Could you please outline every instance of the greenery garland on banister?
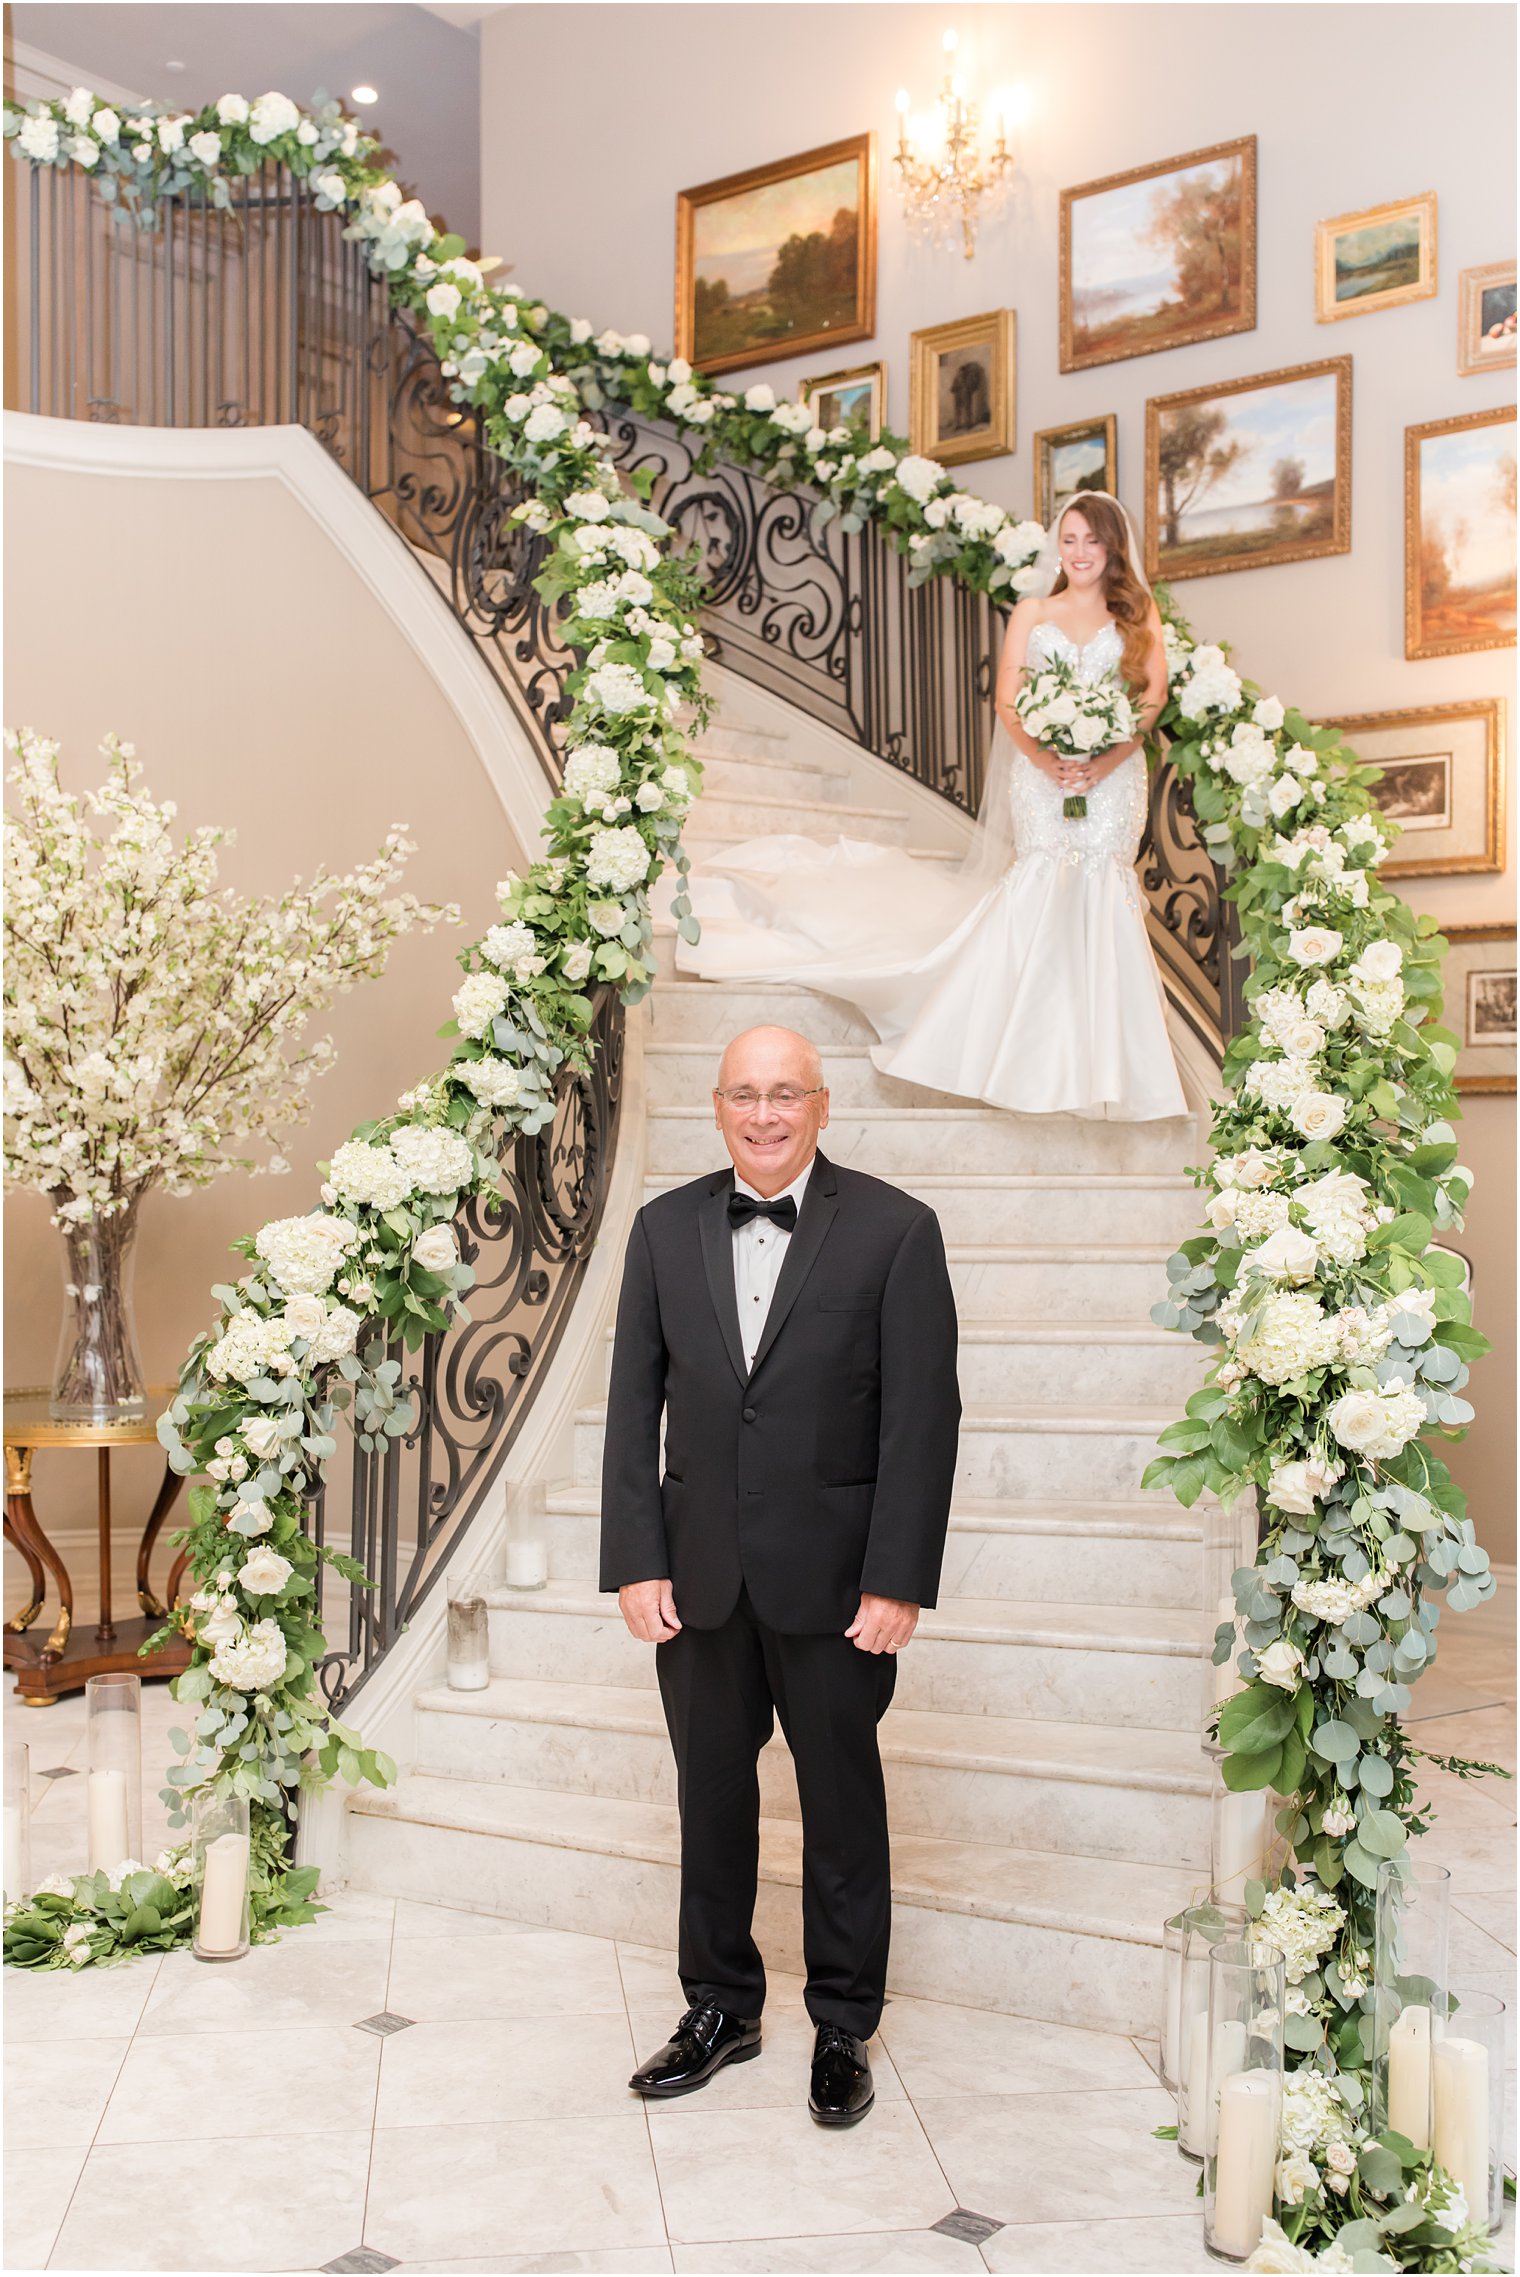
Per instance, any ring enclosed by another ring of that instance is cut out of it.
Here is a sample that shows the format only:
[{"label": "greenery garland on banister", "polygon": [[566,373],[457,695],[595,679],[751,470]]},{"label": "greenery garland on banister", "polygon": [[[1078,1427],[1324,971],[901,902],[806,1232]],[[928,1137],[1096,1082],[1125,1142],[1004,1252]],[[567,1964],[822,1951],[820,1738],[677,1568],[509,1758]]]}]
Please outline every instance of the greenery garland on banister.
[{"label": "greenery garland on banister", "polygon": [[[407,1427],[383,1339],[457,1319],[467,1283],[451,1224],[466,1197],[494,1192],[503,1140],[544,1123],[557,1069],[584,1063],[592,984],[612,983],[634,1002],[653,978],[649,887],[668,862],[681,874],[673,914],[691,935],[680,825],[701,778],[681,720],[704,725],[698,583],[649,505],[650,473],[621,476],[589,414],[613,403],[678,427],[703,468],[720,457],[817,493],[814,524],[877,525],[909,559],[911,582],[945,576],[1008,601],[1027,589],[1044,530],[970,494],[891,434],[873,442],[757,385],[731,394],[633,337],[560,316],[510,283],[496,285],[383,174],[372,142],[332,104],[304,113],[284,95],[226,96],[193,116],[149,106],[125,116],[84,90],[5,115],[17,156],[36,167],[78,165],[141,227],[165,199],[195,191],[225,203],[227,179],[276,159],[304,178],[431,338],[452,391],[529,493],[514,516],[546,540],[540,596],[570,604],[563,635],[583,658],[569,678],[564,780],[546,815],[547,857],[501,885],[501,920],[464,956],[449,1063],[336,1152],[313,1215],[279,1221],[239,1245],[249,1266],[188,1358],[163,1436],[177,1466],[191,1473],[194,1663],[175,1688],[197,1711],[172,1788],[249,1793],[270,1859],[268,1919],[279,1918],[279,1857],[302,1781],[394,1775],[328,1717],[311,1674],[323,1644],[310,1619],[314,1552],[300,1524],[346,1401],[367,1444]],[[1171,688],[1160,723],[1242,920],[1252,1019],[1224,1062],[1235,1093],[1215,1108],[1205,1230],[1175,1255],[1157,1319],[1217,1348],[1216,1364],[1145,1476],[1187,1504],[1255,1487],[1267,1514],[1257,1561],[1235,1575],[1236,1619],[1217,1632],[1214,1660],[1235,1656],[1240,1685],[1218,1719],[1228,1785],[1276,1790],[1292,1863],[1249,1898],[1290,1957],[1290,2047],[1304,2167],[1279,2175],[1285,2256],[1335,2235],[1340,2267],[1471,2267],[1481,2247],[1449,2176],[1365,2137],[1376,1866],[1423,1829],[1402,1715],[1434,1653],[1438,1613],[1479,1604],[1495,1587],[1459,1494],[1429,1441],[1465,1430],[1467,1364],[1487,1348],[1472,1325],[1461,1263],[1437,1238],[1459,1228],[1471,1183],[1453,1136],[1456,1036],[1439,1025],[1441,936],[1378,879],[1393,832],[1368,796],[1378,771],[1194,640],[1163,594]],[[38,1933],[33,1912],[7,1920],[7,1958]],[[1465,1775],[1495,1767],[1425,1756]]]}]

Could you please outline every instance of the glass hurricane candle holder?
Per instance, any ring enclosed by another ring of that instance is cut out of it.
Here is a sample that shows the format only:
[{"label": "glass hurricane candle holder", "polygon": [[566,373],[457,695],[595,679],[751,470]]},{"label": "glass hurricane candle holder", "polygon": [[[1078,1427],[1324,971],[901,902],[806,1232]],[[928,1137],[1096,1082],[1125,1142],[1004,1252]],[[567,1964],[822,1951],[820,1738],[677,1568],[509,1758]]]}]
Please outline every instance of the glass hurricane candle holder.
[{"label": "glass hurricane candle holder", "polygon": [[531,1479],[516,1482],[508,1494],[508,1536],[506,1548],[505,1581],[507,1587],[524,1590],[544,1589],[548,1580],[548,1535],[547,1488],[543,1480]]},{"label": "glass hurricane candle holder", "polygon": [[1239,1940],[1247,1934],[1248,1922],[1244,1907],[1206,1899],[1184,1910],[1179,1977],[1179,1995],[1175,2038],[1178,2115],[1177,2147],[1181,2156],[1198,2164],[1203,2158],[1210,1955],[1218,1944]]},{"label": "glass hurricane candle holder", "polygon": [[1282,1952],[1258,1937],[1215,1944],[1210,1955],[1204,2131],[1204,2232],[1206,2249],[1219,2258],[1244,2263],[1260,2244],[1263,2226],[1273,2210],[1282,2103],[1285,1966]]},{"label": "glass hurricane candle holder", "polygon": [[192,1838],[192,1867],[197,1896],[197,1918],[193,1949],[197,1958],[209,1961],[235,1960],[249,1951],[250,1811],[246,1797],[204,1797],[196,1806]]},{"label": "glass hurricane candle holder", "polygon": [[1162,1966],[1162,2002],[1159,2044],[1160,2075],[1163,2086],[1175,2095],[1178,2085],[1182,2008],[1183,1959],[1187,1934],[1187,1917],[1185,1911],[1168,1919],[1163,1926]]},{"label": "glass hurricane candle holder", "polygon": [[1204,1604],[1207,1610],[1210,1653],[1219,1624],[1229,1622],[1235,1630],[1229,1658],[1217,1665],[1205,1659],[1203,1714],[1207,1723],[1217,1708],[1244,1685],[1235,1665],[1244,1646],[1243,1622],[1237,1614],[1233,1577],[1238,1568],[1253,1566],[1256,1551],[1257,1507],[1254,1490],[1246,1490],[1229,1504],[1212,1504],[1206,1513],[1203,1552],[1204,1576]]},{"label": "glass hurricane candle holder", "polygon": [[447,1611],[446,1679],[449,1688],[464,1691],[484,1690],[490,1681],[489,1580],[479,1568],[451,1568],[446,1577]]},{"label": "glass hurricane candle holder", "polygon": [[1222,1904],[1243,1905],[1248,1880],[1266,1880],[1272,1842],[1272,1797],[1267,1789],[1234,1792],[1225,1785],[1221,1771],[1226,1752],[1215,1743],[1205,1741],[1204,1752],[1212,1764],[1214,1783],[1210,1809],[1210,1883],[1213,1896]]},{"label": "glass hurricane candle holder", "polygon": [[1505,2154],[1506,2010],[1502,2000],[1477,1985],[1461,1982],[1450,1985],[1445,2015],[1435,2020],[1430,2051],[1434,2158],[1462,2187],[1471,2219],[1495,2233],[1503,2219],[1503,2163]]},{"label": "glass hurricane candle holder", "polygon": [[1371,2122],[1375,2132],[1391,2129],[1407,2137],[1418,2150],[1430,2149],[1432,2138],[1432,2045],[1447,2013],[1451,1873],[1445,1867],[1418,1861],[1407,1851],[1379,1865],[1375,1904],[1373,2039]]},{"label": "glass hurricane candle holder", "polygon": [[0,1811],[3,1815],[3,1900],[8,1904],[19,1903],[32,1892],[30,1861],[30,1792],[29,1749],[25,1742],[7,1740],[4,1744],[3,1795],[0,1799]]},{"label": "glass hurricane candle holder", "polygon": [[86,1682],[87,1778],[87,1870],[113,1872],[127,1859],[141,1862],[142,1820],[141,1717],[141,1679],[131,1672],[111,1672],[91,1678]]}]

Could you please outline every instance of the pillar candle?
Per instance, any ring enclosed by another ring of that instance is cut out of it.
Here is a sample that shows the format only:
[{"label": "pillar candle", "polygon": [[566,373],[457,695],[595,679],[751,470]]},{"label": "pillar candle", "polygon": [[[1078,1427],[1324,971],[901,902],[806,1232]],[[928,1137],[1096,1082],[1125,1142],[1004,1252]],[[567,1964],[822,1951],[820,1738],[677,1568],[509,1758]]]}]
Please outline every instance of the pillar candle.
[{"label": "pillar candle", "polygon": [[1231,1623],[1233,1633],[1230,1653],[1225,1662],[1212,1668],[1214,1683],[1214,1697],[1216,1704],[1226,1701],[1242,1688],[1242,1681],[1236,1669],[1235,1662],[1241,1647],[1241,1638],[1237,1621],[1235,1600],[1233,1594],[1218,1600],[1216,1625],[1227,1621]]},{"label": "pillar candle", "polygon": [[1183,1967],[1180,1955],[1171,1965],[1166,1990],[1163,2029],[1163,2067],[1166,2079],[1175,2085],[1179,2079],[1179,2065],[1182,2053],[1182,1991]]},{"label": "pillar candle", "polygon": [[542,1540],[510,1540],[507,1549],[506,1581],[509,1586],[521,1588],[538,1588],[546,1584],[548,1571],[547,1546]]},{"label": "pillar candle", "polygon": [[1417,2150],[1430,2148],[1431,2062],[1431,2011],[1428,2005],[1413,2003],[1405,2007],[1393,2023],[1389,2038],[1387,2061],[1387,2125],[1407,2137]]},{"label": "pillar candle", "polygon": [[1211,2244],[1217,2252],[1243,2260],[1260,2244],[1263,2223],[1272,2210],[1279,2127],[1278,2074],[1261,2070],[1246,2070],[1227,2075],[1221,2082]]},{"label": "pillar candle", "polygon": [[89,1871],[113,1871],[129,1854],[129,1838],[126,1776],[122,1770],[110,1766],[89,1771],[87,1803]]},{"label": "pillar candle", "polygon": [[1179,2139],[1182,2149],[1197,2158],[1202,2158],[1204,2150],[1204,2100],[1206,2079],[1208,2018],[1206,2009],[1194,2012],[1187,2021],[1186,2031],[1178,2036],[1183,2066],[1178,2076],[1179,2100]]},{"label": "pillar candle", "polygon": [[22,1807],[20,1803],[7,1801],[3,1806],[3,1895],[8,1902],[18,1902],[29,1893],[22,1889]]},{"label": "pillar candle", "polygon": [[1461,2184],[1472,2219],[1487,2225],[1489,2209],[1489,2052],[1482,2042],[1455,2034],[1434,2041],[1431,2053],[1434,2111],[1434,2157]]},{"label": "pillar candle", "polygon": [[242,1942],[243,1915],[250,1849],[249,1837],[231,1830],[209,1841],[204,1850],[204,1868],[197,1931],[197,1944],[204,1952],[226,1954],[237,1952]]}]

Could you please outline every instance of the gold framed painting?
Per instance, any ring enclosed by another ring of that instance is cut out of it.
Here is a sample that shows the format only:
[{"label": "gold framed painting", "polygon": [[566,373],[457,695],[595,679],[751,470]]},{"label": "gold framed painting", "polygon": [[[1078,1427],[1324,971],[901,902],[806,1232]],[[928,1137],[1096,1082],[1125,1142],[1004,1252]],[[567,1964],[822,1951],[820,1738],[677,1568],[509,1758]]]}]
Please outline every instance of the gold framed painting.
[{"label": "gold framed painting", "polygon": [[1411,660],[1516,645],[1516,410],[1511,406],[1407,427],[1405,433],[1405,652]]},{"label": "gold framed painting", "polygon": [[1048,528],[1071,495],[1080,490],[1099,490],[1118,497],[1117,422],[1113,414],[1037,432],[1033,438],[1034,462],[1034,516]]},{"label": "gold framed painting", "polygon": [[710,375],[870,336],[875,326],[876,220],[876,145],[869,132],[683,191],[677,194],[676,352]]},{"label": "gold framed painting", "polygon": [[1170,580],[1277,565],[1351,550],[1351,358],[1346,356],[1152,398],[1146,404],[1146,564],[1148,576]]},{"label": "gold framed painting", "polygon": [[1076,186],[1060,193],[1060,369],[1068,372],[1246,331],[1256,324],[1256,137],[1248,136]]},{"label": "gold framed painting", "polygon": [[1318,223],[1316,234],[1316,317],[1322,324],[1435,296],[1437,289],[1437,199],[1434,191]]},{"label": "gold framed painting", "polygon": [[1505,720],[1501,701],[1490,698],[1344,717],[1325,722],[1343,735],[1361,760],[1385,770],[1372,794],[1383,814],[1399,824],[1402,834],[1379,871],[1385,878],[1502,872],[1505,866],[1504,829]]},{"label": "gold framed painting", "polygon": [[1516,927],[1512,924],[1442,925],[1441,930],[1450,945],[1443,961],[1444,997],[1442,1023],[1460,1038],[1454,1081],[1458,1093],[1512,1095],[1516,1093]]},{"label": "gold framed painting", "polygon": [[885,419],[886,397],[886,363],[875,363],[805,379],[799,383],[798,393],[800,402],[812,411],[816,424],[826,430],[842,425],[874,442],[878,439]]},{"label": "gold framed painting", "polygon": [[920,330],[911,335],[910,396],[910,436],[913,450],[948,466],[1010,453],[1015,449],[1016,321],[1012,309],[1002,309]]},{"label": "gold framed painting", "polygon": [[1462,271],[1459,276],[1459,336],[1458,375],[1469,376],[1485,371],[1516,367],[1516,260],[1505,261]]}]

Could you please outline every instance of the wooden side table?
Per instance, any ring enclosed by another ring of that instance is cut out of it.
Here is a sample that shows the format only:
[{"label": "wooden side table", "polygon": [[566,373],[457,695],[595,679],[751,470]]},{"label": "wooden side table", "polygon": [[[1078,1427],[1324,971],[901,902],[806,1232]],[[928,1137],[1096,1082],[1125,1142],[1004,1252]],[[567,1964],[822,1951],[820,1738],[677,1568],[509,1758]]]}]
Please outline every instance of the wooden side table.
[{"label": "wooden side table", "polygon": [[[135,1588],[140,1614],[116,1622],[112,1608],[111,1453],[116,1447],[157,1443],[156,1420],[174,1394],[167,1386],[149,1391],[149,1412],[143,1419],[113,1424],[63,1422],[49,1416],[49,1392],[43,1388],[4,1392],[5,1535],[26,1563],[31,1581],[31,1599],[3,1629],[3,1666],[16,1672],[18,1697],[29,1706],[48,1706],[102,1672],[128,1670],[146,1679],[171,1678],[189,1665],[189,1641],[175,1638],[143,1660],[138,1649],[163,1623],[167,1608],[150,1587],[149,1566],[158,1536],[179,1492],[181,1479],[167,1466],[135,1553]],[[101,1617],[93,1630],[75,1630],[73,1584],[66,1565],[39,1522],[32,1502],[31,1475],[34,1452],[40,1447],[96,1450]],[[60,1607],[51,1631],[40,1641],[30,1633],[45,1605],[49,1575],[56,1588]],[[166,1584],[168,1603],[174,1603],[185,1560],[179,1557]]]}]

